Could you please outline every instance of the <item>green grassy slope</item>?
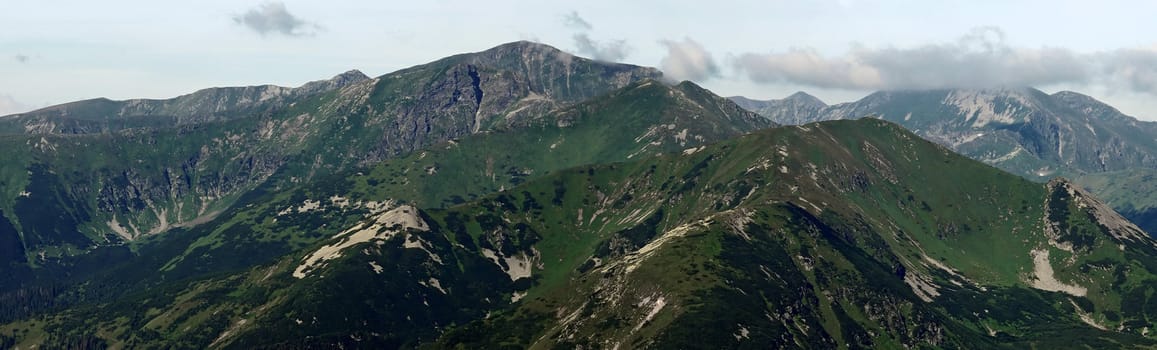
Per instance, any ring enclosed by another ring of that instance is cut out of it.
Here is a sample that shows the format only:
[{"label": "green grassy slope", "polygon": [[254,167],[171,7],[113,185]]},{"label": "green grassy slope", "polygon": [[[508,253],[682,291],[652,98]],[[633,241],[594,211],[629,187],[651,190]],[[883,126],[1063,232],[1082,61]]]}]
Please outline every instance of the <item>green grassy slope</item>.
[{"label": "green grassy slope", "polygon": [[337,233],[270,263],[243,272],[167,284],[167,288],[67,312],[56,317],[5,326],[0,334],[29,327],[16,338],[29,342],[40,331],[60,337],[98,336],[128,346],[156,345],[224,348],[349,346],[378,347],[552,348],[557,347],[858,347],[1017,348],[1157,346],[1145,336],[1155,314],[1144,308],[1153,291],[1155,242],[1086,193],[1062,180],[1039,185],[965,158],[881,120],[859,120],[776,128],[691,151],[559,171],[450,208],[421,210],[395,203],[381,207],[361,201],[366,219],[340,224],[330,221]]}]

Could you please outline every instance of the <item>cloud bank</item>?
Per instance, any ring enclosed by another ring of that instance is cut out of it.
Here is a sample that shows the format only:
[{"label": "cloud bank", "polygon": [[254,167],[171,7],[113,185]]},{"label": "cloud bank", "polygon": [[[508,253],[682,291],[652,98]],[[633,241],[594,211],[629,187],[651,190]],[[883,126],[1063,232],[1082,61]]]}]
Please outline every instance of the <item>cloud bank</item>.
[{"label": "cloud bank", "polygon": [[32,107],[28,105],[23,104],[17,101],[9,95],[4,94],[0,94],[0,116],[4,116],[17,113],[21,113],[26,112],[32,109]]},{"label": "cloud bank", "polygon": [[955,88],[981,88],[1011,86],[1043,86],[1061,84],[1098,84],[1157,94],[1157,51],[1146,49],[1124,50],[1096,53],[1080,53],[1068,49],[1051,47],[1031,48],[1013,47],[1006,42],[1004,32],[994,27],[981,27],[951,42],[925,45],[907,48],[888,47],[872,48],[856,45],[843,55],[826,57],[810,47],[792,48],[782,52],[739,54],[732,63],[737,71],[757,83],[788,83],[823,88],[858,90],[889,90]]},{"label": "cloud bank", "polygon": [[681,41],[664,40],[659,43],[667,48],[667,53],[660,63],[660,68],[666,77],[675,81],[689,80],[700,81],[719,76],[720,72],[719,68],[709,52],[700,44],[686,37]]},{"label": "cloud bank", "polygon": [[268,2],[233,17],[233,21],[263,36],[278,34],[290,37],[308,36],[315,33],[319,26],[298,17],[289,12],[284,4],[280,2]]},{"label": "cloud bank", "polygon": [[578,33],[573,36],[577,52],[599,61],[615,62],[620,61],[626,57],[630,52],[630,48],[624,40],[612,40],[604,42],[600,42],[592,39],[585,33]]},{"label": "cloud bank", "polygon": [[572,37],[576,49],[576,53],[587,56],[599,61],[613,62],[617,62],[622,60],[630,54],[631,48],[625,40],[617,40],[599,41],[591,38],[589,32],[594,28],[591,24],[580,16],[575,10],[563,16],[563,24],[568,27],[577,31]]},{"label": "cloud bank", "polygon": [[1157,94],[1157,49],[1122,49],[1100,54],[1093,60],[1101,62],[1102,73],[1115,84],[1136,92],[1143,92]]}]

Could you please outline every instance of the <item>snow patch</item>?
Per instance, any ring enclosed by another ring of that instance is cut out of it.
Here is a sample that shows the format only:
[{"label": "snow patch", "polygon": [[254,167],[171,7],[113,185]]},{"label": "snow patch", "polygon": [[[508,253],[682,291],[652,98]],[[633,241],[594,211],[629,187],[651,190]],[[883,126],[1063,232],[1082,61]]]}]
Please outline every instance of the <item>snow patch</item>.
[{"label": "snow patch", "polygon": [[937,285],[933,282],[931,278],[922,274],[912,271],[910,271],[905,274],[904,279],[905,284],[907,284],[919,298],[925,302],[932,302],[934,298],[940,295]]},{"label": "snow patch", "polygon": [[687,129],[682,129],[680,132],[675,135],[674,136],[675,140],[681,145],[685,145],[687,138],[689,134],[689,130]]},{"label": "snow patch", "polygon": [[696,153],[706,148],[706,146],[700,146],[698,147],[694,147],[686,149],[683,152],[684,155],[691,155]]},{"label": "snow patch", "polygon": [[[512,281],[516,281],[521,278],[527,278],[532,276],[532,272],[533,260],[522,253],[512,257],[502,257],[497,252],[483,247],[481,254],[492,261],[508,274]],[[504,268],[499,259],[507,264]]]},{"label": "snow patch", "polygon": [[[684,236],[697,227],[704,228],[710,224],[712,218],[709,217],[693,223],[681,225],[663,233],[662,235],[654,239],[636,251],[624,256],[621,262],[626,264],[625,273],[633,272],[640,264],[652,255],[660,247],[666,243],[680,237]],[[608,268],[612,266],[608,264]]]},{"label": "snow patch", "polygon": [[766,170],[771,168],[771,160],[766,158],[760,158],[759,160],[750,166],[746,169],[745,174],[751,173],[752,171],[759,170]]},{"label": "snow patch", "polygon": [[426,252],[430,257],[434,261],[444,266],[444,263],[440,257],[432,252],[429,248],[425,247],[428,243],[423,240],[415,235],[407,235],[407,236],[403,243],[403,248],[412,249],[420,249]]},{"label": "snow patch", "polygon": [[959,146],[965,144],[972,142],[984,136],[984,133],[978,133],[976,134],[966,135],[960,138],[957,142],[953,142],[953,146],[954,148]]},{"label": "snow patch", "polygon": [[533,265],[531,259],[525,256],[525,254],[519,254],[519,255],[503,258],[509,267],[509,270],[506,271],[513,282],[521,278],[528,278],[532,276],[532,267]]},{"label": "snow patch", "polygon": [[799,200],[811,206],[815,211],[814,215],[818,215],[822,213],[823,209],[816,205],[812,203],[806,199],[802,197],[798,197]]},{"label": "snow patch", "polygon": [[1093,327],[1103,331],[1108,330],[1108,328],[1096,322],[1092,315],[1083,311],[1071,298],[1069,303],[1071,303],[1080,319],[1085,323]]},{"label": "snow patch", "polygon": [[435,278],[429,278],[428,280],[423,282],[418,283],[427,287],[436,289],[443,294],[448,294],[444,288],[440,285],[440,281]]},{"label": "snow patch", "polygon": [[343,197],[335,195],[329,198],[331,204],[340,208],[345,208],[349,206],[350,202],[348,198]]},{"label": "snow patch", "polygon": [[993,164],[1005,162],[1013,159],[1020,154],[1025,151],[1023,148],[1018,145],[1013,151],[1000,157],[995,158],[983,161],[987,163]]},{"label": "snow patch", "polygon": [[1030,250],[1030,254],[1033,258],[1034,268],[1034,277],[1031,281],[1031,287],[1042,290],[1048,291],[1061,292],[1076,296],[1086,296],[1087,289],[1078,285],[1072,285],[1066,284],[1056,279],[1054,275],[1054,271],[1049,260],[1049,250],[1045,249],[1035,250]]},{"label": "snow patch", "polygon": [[343,250],[360,243],[368,242],[372,240],[386,240],[402,230],[409,229],[428,231],[429,227],[418,215],[418,209],[408,205],[404,205],[381,213],[372,221],[360,223],[334,236],[335,243],[321,247],[316,251],[305,257],[301,265],[294,270],[293,276],[300,279],[305,277],[311,271],[322,265],[326,261],[340,257]]},{"label": "snow patch", "polygon": [[306,213],[315,210],[320,209],[321,202],[308,199],[306,199],[301,206],[295,210],[299,213]]},{"label": "snow patch", "polygon": [[732,231],[747,240],[751,242],[752,238],[746,231],[747,225],[754,221],[752,217],[755,212],[749,209],[743,208],[730,213],[725,218],[725,222]]},{"label": "snow patch", "polygon": [[106,225],[119,236],[126,240],[132,240],[134,236],[133,234],[129,232],[126,228],[121,225],[115,216],[109,220]]},{"label": "snow patch", "polygon": [[739,328],[736,334],[733,334],[734,338],[738,341],[745,339],[749,339],[750,337],[750,333],[749,329],[742,325],[739,325]]},{"label": "snow patch", "polygon": [[660,295],[658,297],[653,299],[650,297],[644,298],[642,302],[636,306],[641,307],[650,307],[650,309],[641,322],[634,327],[633,332],[640,330],[645,325],[649,322],[666,306],[667,302],[664,296]]}]

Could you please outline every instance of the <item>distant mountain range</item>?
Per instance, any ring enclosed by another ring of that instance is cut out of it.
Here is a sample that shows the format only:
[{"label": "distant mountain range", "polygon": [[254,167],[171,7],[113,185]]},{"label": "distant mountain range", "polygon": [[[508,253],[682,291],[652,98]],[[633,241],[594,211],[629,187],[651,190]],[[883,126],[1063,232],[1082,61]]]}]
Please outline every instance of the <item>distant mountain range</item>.
[{"label": "distant mountain range", "polygon": [[540,44],[519,41],[370,78],[354,71],[298,88],[271,87],[215,88],[163,101],[83,101],[0,119],[0,141],[11,154],[0,170],[0,348],[177,348],[248,349],[345,348],[1101,348],[1156,346],[1157,292],[1157,241],[1075,182],[1040,173],[1065,174],[1107,194],[1122,193],[1126,181],[1146,182],[1145,125],[1073,94],[1019,90],[877,93],[857,103],[829,106],[803,93],[776,102],[721,97],[690,82],[666,84],[659,70],[583,59]]},{"label": "distant mountain range", "polygon": [[757,101],[739,97],[732,97],[738,104],[782,124],[802,124],[816,121],[870,117],[897,123],[925,138],[944,145],[961,154],[1036,181],[1044,181],[1057,176],[1068,177],[1098,194],[1127,217],[1142,224],[1148,232],[1157,233],[1157,194],[1145,190],[1153,174],[1157,174],[1157,123],[1140,121],[1088,96],[1068,91],[1047,94],[1032,88],[1012,89],[908,91],[877,92],[858,101],[829,106],[802,92],[781,100]]}]

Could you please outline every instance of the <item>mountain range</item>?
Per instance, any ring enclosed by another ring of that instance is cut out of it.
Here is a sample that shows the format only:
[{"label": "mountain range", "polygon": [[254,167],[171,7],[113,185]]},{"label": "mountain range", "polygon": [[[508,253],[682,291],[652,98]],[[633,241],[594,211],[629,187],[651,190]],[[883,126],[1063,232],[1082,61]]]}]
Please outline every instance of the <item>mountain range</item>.
[{"label": "mountain range", "polygon": [[0,227],[11,226],[12,231],[0,231],[0,246],[10,247],[4,259],[17,276],[71,264],[69,257],[210,220],[258,185],[287,186],[328,174],[358,168],[442,142],[495,129],[533,124],[544,112],[601,95],[643,78],[657,78],[660,72],[650,68],[593,62],[538,44],[516,42],[473,54],[460,55],[370,79],[355,71],[293,89],[270,86],[209,89],[168,100],[83,101],[2,118],[0,143],[12,153],[0,167]]},{"label": "mountain range", "polygon": [[827,105],[805,93],[798,93],[781,100],[758,101],[739,97],[730,98],[746,108],[759,113],[779,123],[797,125],[816,121],[873,117],[899,124],[926,138],[967,156],[1029,179],[1042,182],[1057,176],[1067,177],[1100,196],[1128,218],[1139,223],[1149,232],[1157,232],[1157,196],[1146,190],[1157,166],[1157,123],[1138,120],[1088,96],[1069,91],[1048,94],[1032,88],[1007,88],[1003,89],[971,89],[876,92],[856,102]]},{"label": "mountain range", "polygon": [[[82,101],[0,119],[0,140],[13,152],[0,169],[0,347],[9,348],[939,348],[1151,347],[1157,277],[1157,241],[1083,187],[1099,174],[1102,194],[1126,180],[1108,174],[1139,171],[1148,160],[1129,151],[1149,148],[1113,109],[1068,95],[1013,89],[970,98],[955,91],[878,93],[856,104],[829,106],[803,93],[781,101],[728,100],[690,82],[668,83],[657,69],[582,59],[538,43],[515,42],[370,78],[354,71],[297,88],[272,87],[213,88],[168,100]],[[1002,156],[1026,148],[1004,161],[977,161],[971,148]],[[1108,141],[1076,140],[1072,130],[1089,130]],[[1089,128],[1065,129],[1060,122],[1084,117]],[[1085,146],[1103,151],[1099,168],[1093,168]],[[1028,172],[1044,170],[1075,177],[1077,182]],[[954,129],[987,133],[965,141]],[[981,101],[1006,101],[992,109]]]}]

